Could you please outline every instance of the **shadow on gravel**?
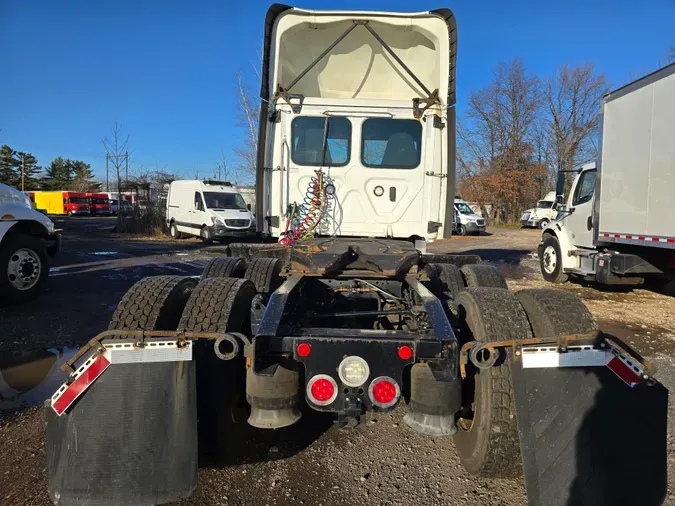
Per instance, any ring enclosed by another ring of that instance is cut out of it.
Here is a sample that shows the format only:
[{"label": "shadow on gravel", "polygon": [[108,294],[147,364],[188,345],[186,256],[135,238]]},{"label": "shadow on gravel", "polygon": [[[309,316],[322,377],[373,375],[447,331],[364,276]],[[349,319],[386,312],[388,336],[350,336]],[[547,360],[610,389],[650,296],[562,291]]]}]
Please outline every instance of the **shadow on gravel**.
[{"label": "shadow on gravel", "polygon": [[524,258],[530,255],[533,251],[526,249],[473,249],[469,250],[463,250],[460,254],[467,255],[479,255],[483,261],[494,262],[502,262],[514,264],[519,264],[522,260]]}]

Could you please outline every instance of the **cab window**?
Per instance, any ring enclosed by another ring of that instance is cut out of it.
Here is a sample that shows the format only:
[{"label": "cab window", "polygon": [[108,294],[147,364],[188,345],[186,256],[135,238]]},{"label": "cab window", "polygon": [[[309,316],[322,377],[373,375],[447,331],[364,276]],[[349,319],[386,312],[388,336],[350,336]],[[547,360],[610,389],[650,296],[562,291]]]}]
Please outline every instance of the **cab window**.
[{"label": "cab window", "polygon": [[384,118],[371,118],[363,121],[362,132],[361,159],[364,166],[374,168],[412,169],[419,166],[421,158],[421,149],[422,127],[419,121]]},{"label": "cab window", "polygon": [[[294,164],[312,166],[344,166],[349,162],[351,145],[351,123],[347,118],[322,116],[324,117],[296,117],[291,124],[291,158]],[[327,129],[325,158],[323,161],[323,141],[325,128]]]},{"label": "cab window", "polygon": [[574,206],[583,204],[591,200],[593,196],[596,183],[597,170],[590,170],[581,174],[580,179],[577,184],[572,204]]}]

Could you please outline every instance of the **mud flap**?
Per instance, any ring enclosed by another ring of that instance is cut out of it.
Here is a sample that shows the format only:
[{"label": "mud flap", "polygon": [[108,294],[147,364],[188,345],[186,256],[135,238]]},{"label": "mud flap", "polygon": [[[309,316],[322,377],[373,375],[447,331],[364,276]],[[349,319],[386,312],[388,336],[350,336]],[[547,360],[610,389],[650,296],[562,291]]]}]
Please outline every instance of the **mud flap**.
[{"label": "mud flap", "polygon": [[657,382],[643,382],[631,388],[607,367],[523,368],[521,356],[513,356],[512,374],[526,486],[529,506],[631,505],[649,506],[662,504],[667,492],[667,472],[666,439],[668,390]]},{"label": "mud flap", "polygon": [[48,461],[49,496],[56,505],[144,505],[165,503],[189,496],[197,485],[197,438],[195,360],[151,363],[123,363],[110,365],[62,415],[58,416],[48,400],[45,405]]}]

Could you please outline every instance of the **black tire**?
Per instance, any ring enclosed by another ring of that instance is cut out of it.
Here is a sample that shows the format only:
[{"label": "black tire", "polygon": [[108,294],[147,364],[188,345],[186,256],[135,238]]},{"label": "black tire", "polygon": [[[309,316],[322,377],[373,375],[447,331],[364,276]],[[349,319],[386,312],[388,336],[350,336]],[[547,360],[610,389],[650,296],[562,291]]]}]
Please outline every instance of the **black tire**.
[{"label": "black tire", "polygon": [[[517,426],[515,401],[512,384],[510,358],[505,356],[500,358],[495,366],[481,370],[472,369],[475,374],[463,382],[463,403],[474,401],[473,419],[464,414],[459,420],[458,432],[453,438],[462,463],[469,473],[483,477],[515,477],[522,474],[522,463]],[[530,338],[532,334],[526,314],[515,295],[510,291],[498,288],[467,288],[458,295],[457,300],[463,322],[475,340],[482,342]]]},{"label": "black tire", "polygon": [[550,289],[526,289],[516,293],[516,296],[525,310],[535,338],[550,338],[568,335],[596,333],[599,328],[597,322],[588,309],[578,297],[572,293]]},{"label": "black tire", "polygon": [[253,284],[247,280],[232,278],[209,278],[200,282],[190,297],[180,319],[178,326],[180,330],[204,332],[243,332],[250,335],[250,328],[246,328],[246,322],[250,320],[250,310],[251,302],[256,292]]},{"label": "black tire", "polygon": [[548,219],[542,219],[539,225],[539,228],[542,229],[543,229],[548,225],[549,221]]},{"label": "black tire", "polygon": [[35,299],[40,295],[47,280],[49,272],[49,265],[47,255],[43,244],[39,237],[21,234],[16,234],[7,236],[0,247],[0,299],[1,303],[23,302]]},{"label": "black tire", "polygon": [[[228,362],[218,359],[213,351],[214,341],[198,340],[194,349],[197,366],[198,425],[200,455],[210,463],[224,464],[227,460],[227,451],[234,446],[241,433],[235,425],[235,417],[245,420],[248,416],[248,406],[245,400],[246,367],[243,353]],[[255,287],[249,280],[230,278],[209,278],[200,282],[190,298],[179,323],[179,329],[187,331],[208,332],[241,332],[250,336],[250,309],[252,300],[256,293]],[[242,410],[247,412],[238,417],[234,414]]]},{"label": "black tire", "polygon": [[539,254],[540,268],[543,278],[547,281],[558,284],[568,281],[569,276],[562,271],[562,255],[560,245],[558,239],[553,235],[548,234],[539,249]]},{"label": "black tire", "polygon": [[272,293],[280,286],[283,280],[279,275],[282,267],[282,263],[279,259],[273,258],[257,258],[252,261],[247,270],[244,277],[252,281],[259,293]]},{"label": "black tire", "polygon": [[150,330],[176,330],[182,313],[190,296],[197,284],[197,280],[191,277],[173,276],[155,276],[145,278],[134,284],[126,293],[116,308],[109,325],[109,329]]},{"label": "black tire", "polygon": [[207,226],[203,226],[200,231],[200,237],[201,239],[205,245],[210,245],[213,241],[213,240],[210,228]]},{"label": "black tire", "polygon": [[202,280],[209,278],[243,278],[247,268],[246,262],[242,259],[237,257],[230,257],[222,256],[210,260],[206,266],[200,278]]},{"label": "black tire", "polygon": [[67,214],[70,218],[71,217],[73,216],[73,212],[72,210],[68,210]]},{"label": "black tire", "polygon": [[182,233],[177,230],[177,226],[175,222],[171,222],[170,226],[169,227],[169,233],[172,238],[177,240],[182,238]]},{"label": "black tire", "polygon": [[458,235],[462,236],[466,236],[467,235],[467,231],[465,226],[461,224],[460,223],[457,227],[457,229]]},{"label": "black tire", "polygon": [[508,289],[508,287],[505,279],[497,269],[491,265],[481,264],[469,264],[467,265],[463,265],[460,269],[464,277],[464,280],[467,287],[487,287]]},{"label": "black tire", "polygon": [[424,269],[429,277],[430,281],[430,289],[437,297],[446,296],[454,299],[465,286],[461,270],[456,266],[451,264],[432,263],[424,265]]}]

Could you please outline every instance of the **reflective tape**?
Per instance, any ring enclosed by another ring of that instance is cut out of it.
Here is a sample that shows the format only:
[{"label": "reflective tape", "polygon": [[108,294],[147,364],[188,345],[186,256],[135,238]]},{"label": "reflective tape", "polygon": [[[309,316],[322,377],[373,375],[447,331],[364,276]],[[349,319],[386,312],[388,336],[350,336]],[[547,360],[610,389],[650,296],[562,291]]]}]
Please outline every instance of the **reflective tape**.
[{"label": "reflective tape", "polygon": [[101,344],[105,350],[100,355],[92,353],[72,375],[69,382],[63,383],[51,398],[51,405],[55,412],[60,416],[78,399],[109,366],[117,364],[171,362],[192,360],[192,341],[186,341],[179,344],[176,340],[154,341],[146,341],[143,347],[137,347],[133,341],[127,340],[104,340]]}]

